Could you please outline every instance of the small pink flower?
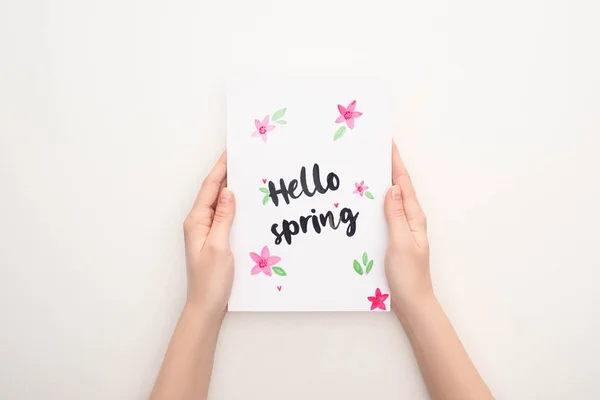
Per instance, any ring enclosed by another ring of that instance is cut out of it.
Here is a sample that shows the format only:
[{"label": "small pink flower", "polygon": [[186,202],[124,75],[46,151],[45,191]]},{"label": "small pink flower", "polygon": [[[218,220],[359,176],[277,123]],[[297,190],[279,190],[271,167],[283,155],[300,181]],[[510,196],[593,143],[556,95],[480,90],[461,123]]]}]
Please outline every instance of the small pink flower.
[{"label": "small pink flower", "polygon": [[361,197],[363,196],[365,192],[369,187],[364,185],[364,180],[360,182],[360,184],[357,182],[355,182],[355,186],[356,188],[354,192],[352,193],[354,194],[358,193]]},{"label": "small pink flower", "polygon": [[266,142],[267,138],[267,133],[273,130],[277,126],[273,125],[269,125],[269,120],[270,118],[268,114],[263,120],[262,122],[257,119],[255,119],[255,123],[256,131],[253,132],[251,136],[254,137],[261,137],[264,142]]},{"label": "small pink flower", "polygon": [[259,256],[257,253],[249,252],[251,259],[257,263],[251,270],[251,275],[255,275],[262,272],[268,276],[272,276],[272,271],[271,267],[277,264],[282,258],[275,256],[270,256],[269,250],[267,246],[264,246]]},{"label": "small pink flower", "polygon": [[385,300],[388,298],[389,294],[382,294],[380,289],[378,287],[375,292],[375,296],[370,296],[366,298],[372,303],[370,309],[371,310],[378,308],[382,310],[386,310]]},{"label": "small pink flower", "polygon": [[346,108],[338,104],[338,109],[341,115],[335,120],[336,123],[340,123],[345,121],[349,129],[353,130],[354,126],[354,119],[359,117],[363,114],[361,112],[355,111],[356,103],[356,99],[349,104]]}]

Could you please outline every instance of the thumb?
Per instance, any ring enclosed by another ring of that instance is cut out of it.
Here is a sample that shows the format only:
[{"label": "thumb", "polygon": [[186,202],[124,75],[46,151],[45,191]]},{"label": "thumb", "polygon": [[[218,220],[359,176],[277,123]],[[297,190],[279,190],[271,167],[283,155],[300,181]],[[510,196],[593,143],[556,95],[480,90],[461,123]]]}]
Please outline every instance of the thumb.
[{"label": "thumb", "polygon": [[223,188],[220,193],[215,211],[211,228],[206,241],[218,248],[229,248],[229,235],[235,212],[235,199],[232,191],[227,188]]},{"label": "thumb", "polygon": [[384,202],[384,209],[389,231],[391,241],[394,242],[403,241],[410,238],[412,242],[412,236],[407,219],[401,192],[401,189],[399,185],[394,185],[389,189]]}]

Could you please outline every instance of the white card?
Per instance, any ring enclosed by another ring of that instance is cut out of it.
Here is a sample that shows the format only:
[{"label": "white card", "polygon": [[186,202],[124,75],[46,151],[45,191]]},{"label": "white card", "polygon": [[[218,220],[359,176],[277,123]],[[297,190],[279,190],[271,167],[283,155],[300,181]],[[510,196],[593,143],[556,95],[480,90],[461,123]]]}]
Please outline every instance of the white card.
[{"label": "white card", "polygon": [[390,299],[384,271],[384,254],[389,241],[382,203],[391,183],[391,107],[385,88],[380,82],[357,80],[288,80],[232,82],[228,89],[228,186],[235,194],[237,210],[231,234],[231,245],[235,260],[235,277],[229,304],[229,311],[389,311]]}]

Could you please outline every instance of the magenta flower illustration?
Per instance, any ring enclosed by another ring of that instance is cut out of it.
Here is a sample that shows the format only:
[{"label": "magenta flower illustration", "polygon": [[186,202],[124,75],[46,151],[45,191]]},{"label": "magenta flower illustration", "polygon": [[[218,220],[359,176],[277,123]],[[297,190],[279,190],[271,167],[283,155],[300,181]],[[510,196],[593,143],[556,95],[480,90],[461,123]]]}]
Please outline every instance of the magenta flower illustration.
[{"label": "magenta flower illustration", "polygon": [[365,190],[369,188],[369,187],[364,184],[364,180],[360,182],[361,183],[355,182],[355,192],[354,190],[353,194],[359,193],[361,197],[364,195]]},{"label": "magenta flower illustration", "polygon": [[271,119],[269,115],[266,115],[262,121],[255,119],[255,126],[256,130],[250,135],[253,137],[260,137],[265,143],[267,139],[267,133],[270,132],[277,127],[269,124],[270,120],[274,123],[281,125],[286,125],[288,121],[286,121],[281,118],[285,115],[287,108],[283,108],[277,111],[273,115]]},{"label": "magenta flower illustration", "polygon": [[255,275],[261,273],[261,272],[268,276],[272,276],[273,271],[278,275],[283,276],[287,275],[285,271],[280,267],[275,265],[282,259],[277,256],[271,256],[268,247],[264,246],[259,256],[257,253],[251,252],[249,254],[251,258],[256,263],[251,271],[251,275]]},{"label": "magenta flower illustration", "polygon": [[338,109],[341,115],[334,121],[337,123],[341,123],[345,121],[348,128],[352,130],[354,128],[355,118],[359,118],[362,114],[361,112],[355,111],[356,105],[356,100],[354,100],[346,107],[342,107],[344,106],[338,104]]},{"label": "magenta flower illustration", "polygon": [[256,131],[253,132],[251,136],[254,137],[261,137],[264,142],[266,142],[267,138],[267,133],[273,130],[277,126],[273,125],[269,125],[269,122],[270,118],[268,114],[262,121],[262,122],[257,119],[255,119],[255,123]]},{"label": "magenta flower illustration", "polygon": [[370,199],[374,199],[374,197],[371,192],[370,192],[366,190],[370,187],[364,184],[364,180],[359,183],[355,181],[355,189],[353,193],[354,194],[358,194],[362,197],[364,196],[363,195]]},{"label": "magenta flower illustration", "polygon": [[385,300],[389,297],[389,294],[382,294],[381,290],[378,287],[375,292],[375,296],[370,296],[366,298],[371,302],[371,305],[370,310],[378,309],[385,310],[386,310]]}]

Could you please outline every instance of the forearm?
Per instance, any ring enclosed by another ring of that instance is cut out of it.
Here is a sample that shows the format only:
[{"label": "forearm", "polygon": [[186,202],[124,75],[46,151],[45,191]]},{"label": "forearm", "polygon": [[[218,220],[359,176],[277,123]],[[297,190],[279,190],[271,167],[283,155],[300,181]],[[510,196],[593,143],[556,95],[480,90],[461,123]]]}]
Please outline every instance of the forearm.
[{"label": "forearm", "polygon": [[425,296],[416,304],[406,307],[398,312],[400,320],[408,336],[432,400],[452,400],[456,399],[465,400],[473,399],[479,400],[494,399],[491,393],[470,359],[441,306],[433,294]]},{"label": "forearm", "polygon": [[169,345],[156,383],[149,400],[171,400],[206,399],[212,370],[216,344],[222,320],[222,315],[213,315],[199,306],[187,303],[183,310]]}]

